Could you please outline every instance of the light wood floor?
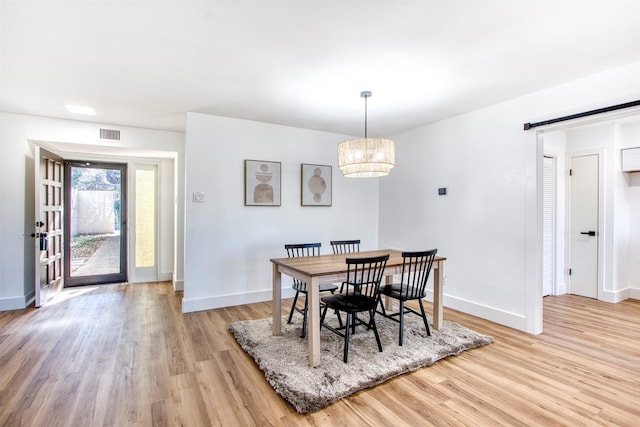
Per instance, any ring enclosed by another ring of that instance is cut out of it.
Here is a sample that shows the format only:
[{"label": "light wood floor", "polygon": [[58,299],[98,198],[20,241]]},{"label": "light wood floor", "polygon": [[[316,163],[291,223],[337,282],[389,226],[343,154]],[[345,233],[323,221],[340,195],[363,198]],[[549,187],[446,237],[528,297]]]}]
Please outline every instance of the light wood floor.
[{"label": "light wood floor", "polygon": [[279,425],[410,426],[429,425],[615,425],[640,426],[640,300],[611,304],[573,296],[547,297],[544,302],[544,333],[535,337],[445,308],[444,317],[496,338],[494,344],[467,352],[354,395],[313,414],[299,415],[271,389],[252,360],[241,350],[226,328],[229,322],[270,316],[270,302],[185,314],[181,314],[181,295],[174,295],[168,282],[136,285],[110,285],[67,290],[57,303],[41,308],[0,313],[0,425],[71,426],[175,425],[194,426]]}]

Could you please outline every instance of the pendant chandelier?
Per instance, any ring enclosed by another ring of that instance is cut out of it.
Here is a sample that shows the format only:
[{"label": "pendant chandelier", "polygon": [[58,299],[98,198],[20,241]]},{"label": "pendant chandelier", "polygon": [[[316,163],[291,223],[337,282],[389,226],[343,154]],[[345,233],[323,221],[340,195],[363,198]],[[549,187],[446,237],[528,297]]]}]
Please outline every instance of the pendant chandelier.
[{"label": "pendant chandelier", "polygon": [[359,95],[365,99],[365,125],[364,138],[349,140],[341,142],[338,146],[338,165],[345,177],[376,177],[388,175],[390,171],[395,165],[395,142],[389,139],[379,138],[367,138],[367,99],[373,95],[370,91],[363,91]]}]

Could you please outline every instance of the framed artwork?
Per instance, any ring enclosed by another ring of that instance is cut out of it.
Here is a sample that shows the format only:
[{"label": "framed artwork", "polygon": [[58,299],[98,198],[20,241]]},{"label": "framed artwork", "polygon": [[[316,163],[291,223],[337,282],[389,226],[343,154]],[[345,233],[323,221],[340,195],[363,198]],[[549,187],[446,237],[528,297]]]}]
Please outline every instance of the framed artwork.
[{"label": "framed artwork", "polygon": [[253,160],[245,160],[245,172],[244,181],[245,185],[244,192],[245,190],[244,206],[281,206],[281,162]]},{"label": "framed artwork", "polygon": [[301,164],[301,206],[332,206],[332,167],[327,165]]}]

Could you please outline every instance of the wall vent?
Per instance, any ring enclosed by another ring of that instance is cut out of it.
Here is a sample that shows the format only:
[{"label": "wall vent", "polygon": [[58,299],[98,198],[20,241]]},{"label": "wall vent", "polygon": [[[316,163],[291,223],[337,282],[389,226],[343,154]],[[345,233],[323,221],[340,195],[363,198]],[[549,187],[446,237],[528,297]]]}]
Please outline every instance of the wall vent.
[{"label": "wall vent", "polygon": [[114,141],[120,141],[121,139],[121,134],[120,130],[108,129],[99,128],[99,139],[103,140]]}]

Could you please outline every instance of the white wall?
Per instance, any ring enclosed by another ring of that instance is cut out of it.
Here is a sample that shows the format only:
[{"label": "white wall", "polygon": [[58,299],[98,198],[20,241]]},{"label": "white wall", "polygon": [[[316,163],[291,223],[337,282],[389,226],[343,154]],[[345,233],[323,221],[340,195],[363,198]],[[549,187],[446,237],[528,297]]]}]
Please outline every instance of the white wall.
[{"label": "white wall", "polygon": [[[185,277],[183,308],[185,312],[267,300],[271,300],[271,258],[285,257],[284,243],[322,242],[322,253],[331,253],[329,240],[358,238],[362,240],[361,250],[378,248],[378,179],[355,179],[343,178],[337,166],[337,145],[348,136],[194,113],[187,113],[186,154]],[[275,161],[282,163],[282,203],[280,207],[244,207],[244,159]],[[300,166],[301,162],[333,166],[333,198],[331,207],[300,207]],[[204,203],[194,203],[192,197],[194,192],[204,192]],[[283,278],[283,295],[290,295],[290,280]]]},{"label": "white wall", "polygon": [[[403,248],[420,249],[437,248],[440,254],[447,257],[446,266],[445,305],[478,314],[520,329],[528,329],[525,294],[527,285],[535,286],[536,210],[536,133],[522,131],[522,124],[529,118],[508,105],[501,105],[441,122],[395,136],[397,148],[397,165],[390,179],[381,182],[380,244]],[[438,187],[447,187],[447,195],[438,195]],[[533,254],[527,259],[528,249]]]},{"label": "white wall", "polygon": [[[543,148],[534,131],[523,131],[523,123],[547,119],[636,99],[640,93],[640,63],[635,63],[486,108],[394,136],[397,146],[397,165],[389,179],[380,182],[380,245],[400,247],[437,247],[442,255],[447,256],[445,296],[445,305],[536,334],[542,330],[541,239],[542,190],[541,179]],[[448,196],[437,196],[437,187],[448,187]]]},{"label": "white wall", "polygon": [[[0,158],[0,240],[0,310],[24,308],[32,300],[34,276],[33,270],[34,258],[31,234],[33,232],[34,212],[33,154],[29,144],[40,141],[46,142],[76,144],[78,153],[99,152],[106,153],[113,147],[113,143],[99,142],[97,138],[100,124],[47,118],[5,113],[0,113],[0,144],[3,154]],[[168,152],[174,153],[179,171],[178,179],[182,184],[184,135],[180,133],[107,125],[101,127],[116,128],[121,130],[122,142],[118,143],[118,150],[153,152],[164,155]],[[179,192],[173,202],[182,205],[183,193]],[[184,185],[178,185],[179,191]],[[182,230],[182,223],[178,229]]]}]

